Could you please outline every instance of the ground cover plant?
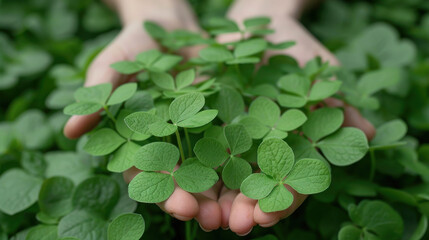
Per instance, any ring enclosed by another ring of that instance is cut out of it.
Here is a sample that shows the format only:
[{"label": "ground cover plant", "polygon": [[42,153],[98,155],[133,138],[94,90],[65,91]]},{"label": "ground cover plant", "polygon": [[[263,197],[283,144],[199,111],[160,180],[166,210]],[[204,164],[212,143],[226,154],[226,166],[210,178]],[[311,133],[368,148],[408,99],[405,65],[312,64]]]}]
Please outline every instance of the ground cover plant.
[{"label": "ground cover plant", "polygon": [[[0,239],[190,239],[239,238],[230,232],[222,230],[206,233],[200,230],[195,220],[183,223],[165,214],[154,204],[166,200],[173,192],[175,184],[190,193],[204,192],[219,182],[257,201],[264,213],[287,209],[293,202],[293,191],[310,196],[294,215],[269,228],[255,228],[248,239],[426,239],[429,210],[429,154],[427,142],[429,95],[429,49],[424,44],[428,37],[426,5],[417,1],[402,1],[395,10],[397,15],[386,12],[388,2],[376,1],[372,10],[366,1],[354,1],[348,4],[336,1],[323,4],[309,27],[340,59],[342,67],[333,66],[317,57],[301,67],[291,56],[275,55],[264,61],[265,51],[293,48],[294,42],[271,43],[263,38],[274,31],[269,28],[270,18],[258,17],[244,20],[242,27],[230,20],[211,16],[215,5],[221,13],[228,2],[203,1],[193,3],[208,36],[186,31],[167,31],[154,22],[142,22],[142,31],[147,31],[164,49],[143,51],[132,61],[122,61],[111,65],[119,74],[136,76],[136,82],[128,82],[114,89],[111,84],[81,87],[88,64],[115,34],[106,31],[117,27],[118,23],[100,3],[89,1],[53,3],[51,9],[61,10],[62,15],[46,14],[35,1],[27,1],[33,18],[46,19],[46,32],[19,19],[10,24],[12,16],[25,16],[13,3],[0,4],[0,29],[7,29],[0,36],[0,104]],[[359,109],[377,128],[376,136],[369,141],[360,129],[344,126],[344,108],[327,104],[332,97]],[[103,118],[94,130],[77,140],[69,140],[63,136],[62,129],[69,115],[91,115],[98,112]],[[177,54],[181,48],[195,45],[202,46],[197,57],[185,60]],[[241,33],[243,37],[238,42],[218,43],[215,37],[232,32]],[[121,173],[132,167],[142,170],[127,186]],[[100,38],[82,43],[73,37],[74,33],[86,39],[104,32]],[[57,33],[54,22],[62,20],[63,31]],[[77,15],[86,16],[80,24]],[[15,14],[3,13],[2,9],[8,9]],[[10,40],[11,36],[21,40],[16,43]]]}]

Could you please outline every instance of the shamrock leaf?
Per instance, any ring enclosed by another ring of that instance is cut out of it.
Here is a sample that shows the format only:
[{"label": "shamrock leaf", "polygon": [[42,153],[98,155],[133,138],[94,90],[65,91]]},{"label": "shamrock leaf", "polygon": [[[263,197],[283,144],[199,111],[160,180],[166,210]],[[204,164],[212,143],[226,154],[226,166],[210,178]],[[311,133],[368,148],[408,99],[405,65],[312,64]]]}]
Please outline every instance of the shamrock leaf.
[{"label": "shamrock leaf", "polygon": [[124,143],[127,141],[123,138],[113,130],[108,128],[104,128],[97,131],[91,135],[84,147],[84,150],[88,153],[94,156],[102,156],[111,153]]},{"label": "shamrock leaf", "polygon": [[135,155],[136,160],[134,165],[139,169],[145,171],[165,171],[172,172],[180,157],[179,151],[177,147],[169,143],[161,142],[154,142],[145,145],[139,149]]},{"label": "shamrock leaf", "polygon": [[219,111],[219,117],[222,121],[226,123],[230,123],[238,116],[244,113],[245,106],[243,98],[240,93],[235,90],[235,89],[228,86],[222,86],[219,92],[211,99],[210,104],[211,107]]},{"label": "shamrock leaf", "polygon": [[150,72],[165,72],[169,70],[179,63],[183,58],[175,55],[163,54],[157,50],[150,50],[138,54],[136,57],[136,61],[123,61],[117,62],[112,64],[111,67],[120,73],[125,74],[134,74],[139,72],[143,70],[146,70]]},{"label": "shamrock leaf", "polygon": [[313,194],[321,192],[325,190],[329,187],[331,179],[330,168],[323,160],[306,158],[300,160],[295,163],[294,154],[292,150],[288,144],[282,140],[277,138],[270,138],[262,142],[258,148],[257,153],[257,163],[263,173],[253,173],[242,182],[240,189],[243,194],[249,197],[257,200],[261,209],[265,212],[281,211],[289,207],[293,201],[293,194],[286,188],[284,184],[288,185],[299,193],[304,194]]},{"label": "shamrock leaf", "polygon": [[361,76],[359,80],[345,80],[348,78],[343,78],[344,83],[341,90],[345,93],[345,97],[346,101],[355,106],[360,108],[371,109],[373,110],[378,109],[380,104],[378,98],[373,95],[382,90],[386,90],[394,86],[397,86],[401,79],[401,74],[400,69],[394,68],[384,68],[379,70],[368,72]]},{"label": "shamrock leaf", "polygon": [[186,128],[193,128],[202,126],[212,121],[217,115],[218,111],[216,110],[206,110],[199,112],[203,107],[205,103],[205,99],[202,93],[194,92],[177,97],[169,106],[169,112],[170,118],[174,125]]},{"label": "shamrock leaf", "polygon": [[208,62],[213,62],[217,63],[221,62],[225,62],[234,58],[233,54],[225,47],[223,46],[210,46],[206,48],[205,48],[200,51],[199,52],[199,56],[204,60]]},{"label": "shamrock leaf", "polygon": [[233,64],[243,64],[256,63],[260,61],[261,60],[257,57],[250,57],[265,50],[268,46],[267,42],[263,39],[252,39],[241,42],[239,42],[235,47],[233,54],[234,55],[234,59],[232,59],[225,62],[230,65]]},{"label": "shamrock leaf", "polygon": [[407,126],[401,119],[397,119],[385,123],[377,128],[375,137],[370,143],[370,148],[373,149],[380,149],[380,148],[384,149],[399,146],[404,144],[404,142],[399,141],[404,137],[407,131]]},{"label": "shamrock leaf", "polygon": [[[349,216],[355,225],[353,228],[349,225],[342,228],[339,234],[339,239],[360,239],[360,237],[371,239],[401,239],[404,228],[404,224],[400,215],[392,208],[387,204],[381,201],[371,201],[365,200],[356,205],[352,205],[348,207]],[[355,236],[359,236],[359,238],[355,238]]]},{"label": "shamrock leaf", "polygon": [[277,84],[280,89],[286,92],[278,95],[277,99],[280,105],[284,107],[295,108],[303,107],[308,102],[317,102],[325,99],[333,95],[340,89],[342,82],[340,81],[321,80],[317,82],[311,87],[311,81],[309,77],[304,76],[296,74],[289,74],[279,79]]},{"label": "shamrock leaf", "polygon": [[105,83],[90,87],[86,87],[80,88],[74,93],[74,97],[76,102],[69,105],[64,108],[64,113],[67,115],[86,115],[91,114],[96,112],[102,108],[108,108],[106,107],[124,102],[129,99],[133,96],[137,89],[137,83],[127,83],[120,86],[110,95],[113,86],[109,83]]},{"label": "shamrock leaf", "polygon": [[145,230],[145,223],[143,217],[139,214],[131,213],[127,213],[121,215],[117,217],[109,224],[107,232],[108,238],[110,240],[121,240],[125,239],[130,240],[137,240],[141,238]]},{"label": "shamrock leaf", "polygon": [[180,155],[178,148],[170,143],[160,142],[153,142],[140,148],[136,154],[136,167],[142,170],[131,182],[129,186],[129,193],[131,198],[139,202],[154,203],[164,201],[173,193],[174,187],[174,178],[180,187],[189,192],[201,192],[205,191],[214,185],[218,179],[216,172],[212,169],[201,164],[195,159],[188,159],[184,161],[177,171],[173,171],[179,159]]},{"label": "shamrock leaf", "polygon": [[173,134],[178,128],[174,125],[170,124],[165,121],[159,116],[154,114],[155,113],[150,111],[148,112],[136,112],[129,115],[124,119],[125,124],[133,131],[138,134],[143,135],[150,136],[152,135],[160,137],[167,136]]},{"label": "shamrock leaf", "polygon": [[313,141],[317,141],[326,136],[334,132],[339,129],[342,124],[344,120],[343,112],[339,109],[335,108],[322,108],[315,111],[310,114],[307,122],[303,126],[303,133]]},{"label": "shamrock leaf", "polygon": [[186,191],[194,193],[202,192],[207,190],[213,186],[217,182],[219,178],[215,170],[211,168],[207,167],[202,164],[195,158],[191,158],[186,160],[180,167],[180,168],[173,173],[174,178],[179,186]]},{"label": "shamrock leaf", "polygon": [[[193,69],[188,69],[190,70],[183,71],[178,74],[174,80],[170,74],[161,72],[158,73],[156,72],[151,73],[151,79],[154,83],[157,86],[164,90],[166,95],[171,94],[173,94],[168,91],[180,93],[182,91],[184,91],[184,88],[188,87],[194,82],[195,78],[195,70]],[[190,90],[195,90],[195,88],[191,88]]]},{"label": "shamrock leaf", "polygon": [[302,111],[296,109],[292,109],[285,112],[280,117],[280,109],[275,102],[265,97],[259,97],[250,104],[248,116],[240,119],[240,123],[244,125],[251,136],[255,139],[274,137],[280,138],[282,139],[287,137],[287,131],[291,131],[301,126],[308,119]]},{"label": "shamrock leaf", "polygon": [[167,199],[173,193],[174,189],[174,181],[171,175],[157,172],[141,172],[133,178],[128,187],[129,194],[130,198],[134,200],[139,202],[150,203],[154,203],[161,202]]},{"label": "shamrock leaf", "polygon": [[342,128],[335,133],[324,139],[315,145],[320,148],[325,157],[333,164],[339,166],[346,166],[354,163],[358,161],[364,157],[368,150],[368,146],[367,139],[364,133],[360,130],[356,128],[346,127],[347,128]]},{"label": "shamrock leaf", "polygon": [[[228,188],[235,189],[239,188],[242,181],[251,173],[252,169],[248,162],[236,156],[249,150],[252,145],[252,140],[244,127],[238,124],[224,126],[223,136],[226,140],[225,145],[217,139],[209,137],[205,137],[201,139],[195,144],[194,151],[199,161],[204,165],[211,168],[218,167],[226,162],[222,172],[222,177],[225,184]],[[227,148],[229,148],[231,154],[228,153]]]}]

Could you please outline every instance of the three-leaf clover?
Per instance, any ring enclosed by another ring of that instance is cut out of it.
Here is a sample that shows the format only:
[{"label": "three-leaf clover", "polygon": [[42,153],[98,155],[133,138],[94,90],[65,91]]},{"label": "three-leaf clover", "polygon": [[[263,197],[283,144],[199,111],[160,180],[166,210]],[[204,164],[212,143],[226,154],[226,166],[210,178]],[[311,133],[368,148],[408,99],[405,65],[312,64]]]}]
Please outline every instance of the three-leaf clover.
[{"label": "three-leaf clover", "polygon": [[310,78],[305,76],[294,73],[284,76],[278,80],[277,86],[285,92],[278,95],[277,99],[280,105],[284,107],[295,108],[299,108],[305,106],[309,102],[317,102],[325,99],[333,95],[340,89],[342,82],[337,80],[333,81],[329,80],[321,80],[317,82],[312,86]]},{"label": "three-leaf clover", "polygon": [[358,161],[364,157],[368,150],[368,143],[365,135],[360,129],[349,127],[340,128],[344,119],[343,113],[340,109],[334,108],[322,108],[315,111],[310,114],[307,121],[302,127],[303,133],[309,139],[306,139],[300,136],[289,137],[288,142],[294,149],[298,159],[307,157],[323,159],[323,157],[318,153],[317,149],[320,149],[324,156],[333,164],[339,166],[344,166],[352,164]]},{"label": "three-leaf clover", "polygon": [[183,89],[191,85],[195,79],[195,70],[193,69],[189,69],[178,74],[174,80],[170,74],[166,73],[152,73],[151,75],[151,79],[155,85],[159,87],[164,90],[171,91],[178,91]]},{"label": "three-leaf clover", "polygon": [[84,146],[84,150],[88,153],[94,156],[101,156],[113,153],[112,157],[109,161],[107,167],[108,170],[114,172],[122,172],[128,169],[134,165],[134,155],[141,146],[133,141],[144,141],[152,135],[141,134],[130,130],[127,126],[124,121],[125,118],[133,112],[125,109],[119,112],[117,119],[115,123],[116,131],[109,128],[103,128],[92,134]]},{"label": "three-leaf clover", "polygon": [[[252,139],[243,126],[239,124],[224,126],[223,137],[226,139],[227,147],[220,141],[216,139],[208,137],[200,139],[194,146],[194,151],[199,161],[204,165],[211,168],[214,168],[226,163],[223,167],[222,174],[222,178],[226,186],[231,189],[237,189],[240,187],[241,183],[252,171],[250,164],[245,160],[237,156],[247,151],[252,147]],[[229,148],[230,153],[227,152]]]},{"label": "three-leaf clover", "polygon": [[125,74],[134,74],[143,70],[146,70],[150,72],[165,72],[169,70],[176,65],[182,60],[182,57],[168,54],[164,54],[157,50],[153,49],[153,50],[146,51],[141,53],[136,56],[136,61],[123,61],[117,62],[112,64],[111,67],[120,73]]},{"label": "three-leaf clover", "polygon": [[64,113],[68,115],[86,115],[94,113],[103,108],[107,109],[107,107],[113,105],[118,104],[124,102],[129,99],[133,96],[137,89],[137,83],[130,83],[124,84],[120,86],[110,95],[113,86],[109,83],[105,83],[90,87],[86,87],[80,88],[74,93],[74,97],[77,103],[73,103],[64,108]]},{"label": "three-leaf clover", "polygon": [[405,135],[407,132],[407,125],[401,119],[396,119],[385,123],[378,127],[376,133],[375,137],[371,140],[370,145],[370,150],[392,148],[398,146],[404,145],[405,143],[404,141],[400,141]]},{"label": "three-leaf clover", "polygon": [[144,172],[139,173],[129,184],[129,197],[137,201],[148,203],[157,203],[165,200],[174,192],[174,179],[180,187],[186,191],[194,193],[198,192],[202,192],[213,186],[218,180],[218,175],[214,170],[201,164],[196,158],[186,159],[176,171],[175,168],[180,156],[178,148],[172,144],[163,142],[155,142],[142,146],[135,155],[135,166]]},{"label": "three-leaf clover", "polygon": [[255,139],[274,137],[280,138],[282,139],[287,137],[287,132],[294,130],[304,124],[307,118],[303,112],[296,109],[292,109],[285,112],[280,116],[280,109],[275,102],[265,97],[259,97],[250,104],[249,109],[249,115],[241,119],[240,123],[244,125],[251,136]]},{"label": "three-leaf clover", "polygon": [[356,81],[356,79],[348,77],[343,76],[340,79],[344,82],[340,90],[345,93],[345,97],[346,101],[355,106],[360,108],[371,109],[373,110],[378,109],[380,104],[378,99],[373,95],[382,90],[387,89],[398,84],[401,79],[401,73],[399,69],[395,68],[387,68],[369,72],[362,75],[360,79]]},{"label": "three-leaf clover", "polygon": [[169,123],[164,119],[150,112],[140,112],[134,113],[124,119],[130,129],[138,133],[146,135],[152,135],[161,137],[170,135],[177,131],[177,127],[188,128],[193,128],[200,127],[209,123],[217,116],[218,111],[213,109],[200,111],[205,106],[205,99],[202,93],[194,92],[178,97],[172,101],[168,109],[169,119],[173,123]]},{"label": "three-leaf clover", "polygon": [[342,227],[338,234],[338,239],[343,240],[374,239],[402,239],[402,234],[404,230],[404,224],[400,214],[385,202],[376,200],[374,201],[365,200],[356,205],[350,205],[348,208],[349,215],[354,224],[353,225],[349,224]]},{"label": "three-leaf clover", "polygon": [[271,138],[262,142],[258,148],[257,153],[257,163],[262,172],[252,174],[245,179],[241,185],[240,189],[243,194],[250,198],[258,200],[259,206],[263,212],[269,212],[280,211],[289,207],[293,201],[293,194],[286,188],[284,184],[288,185],[299,193],[304,194],[313,194],[321,192],[327,189],[330,185],[331,177],[329,165],[325,162],[319,159],[306,158],[295,161],[295,157],[291,147],[287,143],[280,139],[276,138]]}]

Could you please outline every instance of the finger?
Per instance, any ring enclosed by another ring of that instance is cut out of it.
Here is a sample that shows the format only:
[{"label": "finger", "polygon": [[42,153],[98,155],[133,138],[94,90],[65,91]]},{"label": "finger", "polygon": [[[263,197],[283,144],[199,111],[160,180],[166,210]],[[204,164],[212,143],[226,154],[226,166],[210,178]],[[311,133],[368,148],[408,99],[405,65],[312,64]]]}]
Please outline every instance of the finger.
[{"label": "finger", "polygon": [[[110,65],[116,62],[126,60],[132,60],[139,52],[157,47],[156,43],[146,34],[145,35],[140,25],[130,26],[124,29],[113,42],[100,53],[91,64],[88,70],[86,77],[85,86],[91,86],[103,83],[112,83],[115,88],[122,83],[128,81],[131,76],[126,76],[120,74],[110,67]],[[80,116],[73,116],[67,123],[64,129],[65,136],[69,138],[77,138],[94,128],[100,120],[99,112],[90,115]]]},{"label": "finger", "polygon": [[253,214],[255,206],[258,201],[251,199],[247,197],[240,192],[236,197],[232,205],[231,210],[229,222],[230,229],[238,235],[240,236],[244,236],[250,233],[252,229],[255,224]]},{"label": "finger", "polygon": [[239,192],[238,190],[231,190],[225,187],[222,187],[222,189],[220,193],[220,196],[218,201],[221,209],[221,226],[224,230],[229,228],[229,222],[231,211],[232,205],[235,199]]},{"label": "finger", "polygon": [[128,185],[134,177],[141,172],[143,171],[139,169],[135,168],[137,167],[134,167],[134,166],[130,168],[123,172],[123,176],[124,180]]},{"label": "finger", "polygon": [[199,222],[200,226],[204,231],[208,232],[219,228],[221,223],[221,212],[220,207],[218,203],[215,199],[210,198],[201,193],[194,194],[194,195],[198,203],[199,208],[199,212],[195,218]]},{"label": "finger", "polygon": [[174,191],[170,197],[165,201],[157,204],[162,210],[176,218],[183,221],[188,221],[194,218],[198,215],[199,211],[199,206],[197,201],[195,197],[191,194],[185,191],[176,185]]},{"label": "finger", "polygon": [[280,19],[273,22],[271,27],[275,29],[276,33],[267,36],[267,40],[268,40],[274,43],[277,43],[285,41],[294,41],[295,45],[290,48],[284,50],[272,51],[268,51],[266,55],[267,58],[277,54],[285,54],[293,56],[298,62],[300,66],[304,66],[307,62],[313,59],[314,57],[319,56],[321,57],[323,61],[328,61],[332,65],[339,65],[338,61],[332,53],[327,49],[309,32],[305,28],[300,22],[293,18],[285,17],[284,19]]},{"label": "finger", "polygon": [[303,202],[306,199],[307,195],[303,195],[298,193],[288,185],[284,186],[292,193],[294,198],[293,202],[290,207],[285,210],[276,212],[272,212],[268,213],[264,212],[260,209],[259,204],[257,204],[254,210],[254,219],[255,223],[260,225],[262,227],[270,227],[276,224],[278,221],[291,215]]},{"label": "finger", "polygon": [[329,98],[325,100],[325,101],[328,106],[335,107],[343,107],[344,111],[344,119],[343,126],[350,127],[355,127],[360,129],[365,133],[366,137],[370,140],[375,136],[376,131],[374,126],[366,119],[365,119],[355,107],[346,104],[342,101],[337,99],[331,98]]}]

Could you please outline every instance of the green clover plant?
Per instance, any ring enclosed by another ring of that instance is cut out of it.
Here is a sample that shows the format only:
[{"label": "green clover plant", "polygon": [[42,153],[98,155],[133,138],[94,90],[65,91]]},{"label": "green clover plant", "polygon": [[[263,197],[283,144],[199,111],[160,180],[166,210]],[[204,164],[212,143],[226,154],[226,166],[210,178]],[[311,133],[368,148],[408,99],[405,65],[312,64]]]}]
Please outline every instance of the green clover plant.
[{"label": "green clover plant", "polygon": [[241,119],[240,123],[244,125],[252,138],[257,139],[275,137],[282,139],[287,137],[287,132],[292,131],[304,124],[307,119],[306,115],[302,111],[295,109],[286,110],[280,117],[280,109],[275,102],[265,97],[259,97],[250,104],[248,112],[248,116]]},{"label": "green clover plant", "polygon": [[313,194],[321,192],[325,190],[329,187],[331,179],[330,169],[327,163],[319,159],[305,158],[299,160],[295,162],[295,157],[292,149],[287,143],[280,139],[276,138],[270,138],[262,142],[259,146],[257,152],[257,161],[262,173],[254,173],[247,177],[243,182],[240,189],[243,194],[250,198],[258,200],[258,204],[262,211],[267,212],[281,211],[287,208],[292,204],[294,197],[288,188],[286,188],[285,184],[299,193],[304,194]]},{"label": "green clover plant", "polygon": [[243,125],[237,124],[231,124],[233,125],[228,125],[223,128],[223,138],[225,139],[226,145],[214,138],[206,137],[201,139],[195,144],[194,149],[195,154],[200,162],[207,167],[214,168],[224,164],[222,171],[222,179],[226,186],[231,189],[238,189],[245,178],[252,173],[252,169],[249,163],[245,160],[239,157],[239,155],[249,150],[252,145],[252,140]]},{"label": "green clover plant", "polygon": [[186,160],[182,160],[182,165],[175,171],[175,167],[179,160],[180,155],[177,147],[172,144],[163,142],[153,142],[140,148],[135,155],[136,161],[135,166],[144,172],[139,173],[131,182],[129,186],[129,190],[130,198],[140,202],[155,203],[166,200],[174,191],[174,179],[180,187],[186,191],[195,193],[205,191],[214,185],[218,180],[218,176],[214,170],[199,163],[194,157]]}]

